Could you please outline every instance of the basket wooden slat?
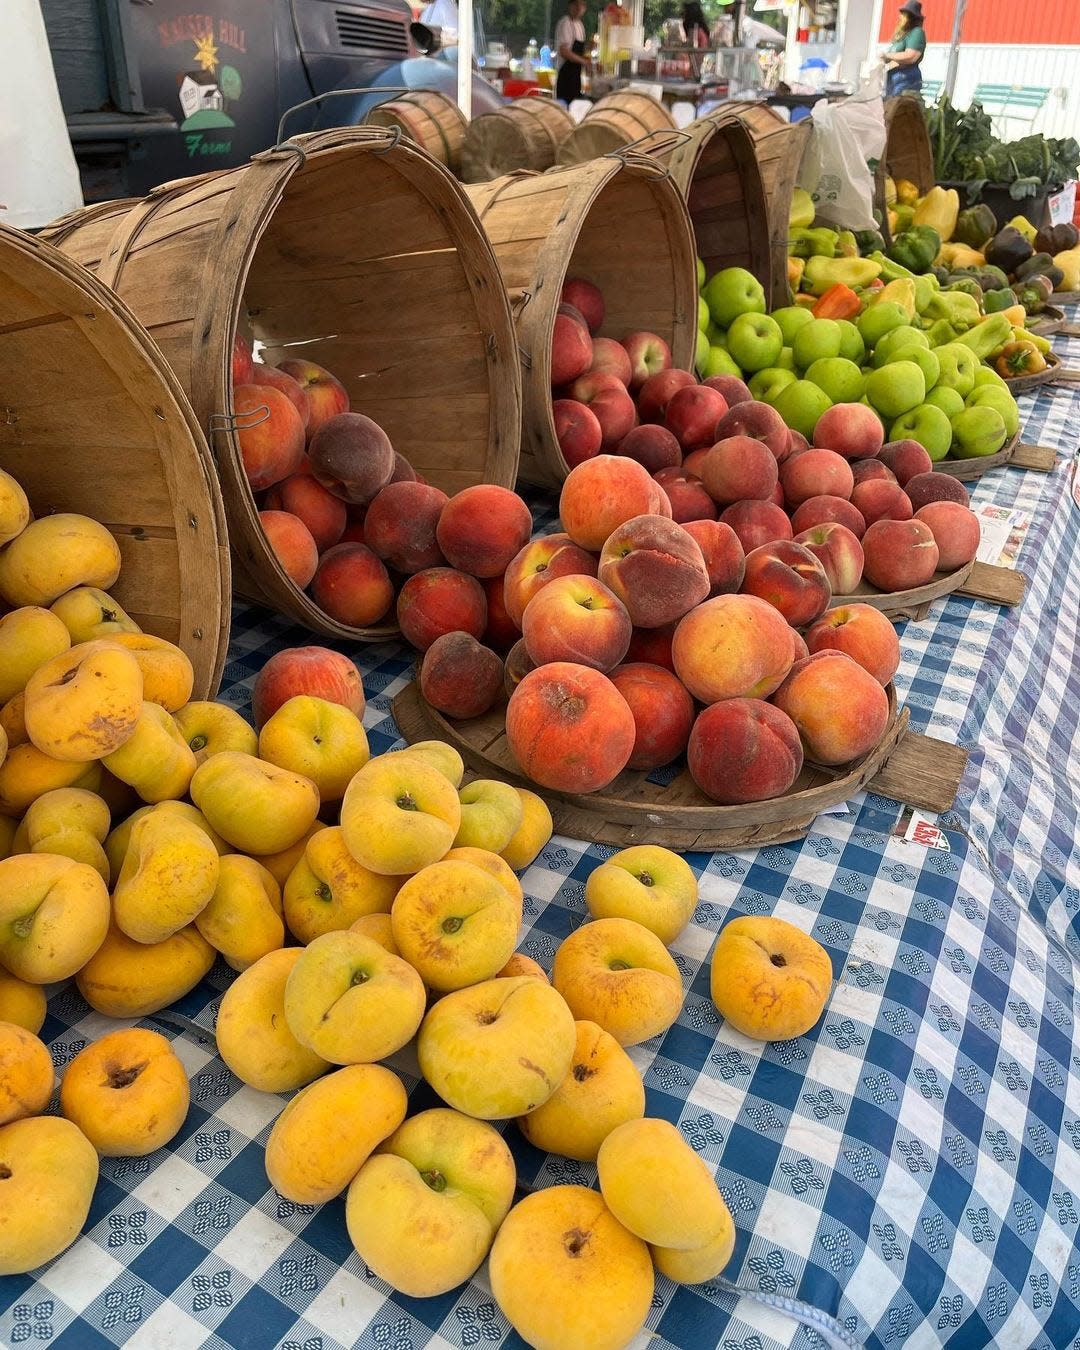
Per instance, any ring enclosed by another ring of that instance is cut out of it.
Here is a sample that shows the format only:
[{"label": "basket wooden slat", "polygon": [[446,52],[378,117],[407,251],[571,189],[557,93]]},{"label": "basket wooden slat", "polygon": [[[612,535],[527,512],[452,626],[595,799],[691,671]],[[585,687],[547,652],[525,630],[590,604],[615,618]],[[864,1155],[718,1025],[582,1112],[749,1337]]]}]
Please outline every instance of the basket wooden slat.
[{"label": "basket wooden slat", "polygon": [[736,119],[744,125],[752,139],[765,193],[772,275],[771,301],[773,306],[783,305],[790,293],[787,276],[789,225],[792,196],[810,131],[809,118],[792,124],[766,104],[736,100],[722,105],[709,114],[709,119],[721,121]]},{"label": "basket wooden slat", "polygon": [[563,166],[574,165],[623,149],[655,133],[675,130],[675,122],[667,108],[658,100],[649,95],[630,91],[608,94],[596,102],[580,123],[575,126],[559,147],[556,163]]},{"label": "basket wooden slat", "polygon": [[[237,589],[327,636],[375,640],[397,631],[392,621],[361,630],[334,621],[291,582],[267,545],[242,468],[232,418],[230,358],[236,330],[259,339],[269,364],[296,355],[328,367],[347,386],[353,408],[376,419],[421,475],[450,493],[479,482],[514,484],[520,431],[520,376],[513,324],[494,254],[461,188],[449,171],[394,129],[343,128],[296,139],[235,170],[164,185],[120,217],[101,259],[99,273],[136,310],[186,388],[202,425],[213,432],[237,570]],[[63,248],[79,248],[81,230],[63,221]]]},{"label": "basket wooden slat", "polygon": [[0,465],[22,482],[37,515],[64,510],[88,515],[106,525],[117,539],[122,559],[121,576],[111,592],[143,629],[178,644],[193,662],[195,698],[207,698],[216,693],[226,655],[230,614],[230,573],[223,503],[207,445],[187,398],[159,351],[127,307],[87,270],[40,239],[0,226],[0,381],[7,410],[0,420]]},{"label": "basket wooden slat", "polygon": [[745,267],[757,277],[765,289],[767,304],[772,308],[772,282],[768,211],[763,178],[751,134],[741,121],[703,118],[690,125],[678,138],[649,152],[665,164],[686,200],[694,232],[697,254],[705,264],[707,277],[732,266]]},{"label": "basket wooden slat", "polygon": [[484,182],[518,170],[543,171],[554,166],[559,148],[573,130],[574,122],[562,104],[552,99],[537,97],[523,97],[496,111],[474,117],[467,127],[462,155],[462,180],[468,183]]},{"label": "basket wooden slat", "polygon": [[399,128],[401,132],[456,175],[460,174],[467,123],[456,102],[437,90],[417,89],[380,104],[370,111],[365,120],[368,125]]},{"label": "basket wooden slat", "polygon": [[529,482],[557,488],[569,472],[556,440],[551,408],[551,338],[563,283],[568,276],[584,277],[599,286],[606,300],[606,317],[600,333],[620,340],[635,329],[655,332],[670,345],[674,366],[690,369],[696,338],[697,291],[692,232],[686,206],[666,170],[648,156],[612,156],[540,175],[512,175],[466,188],[494,250],[512,306],[524,369],[520,476]]}]

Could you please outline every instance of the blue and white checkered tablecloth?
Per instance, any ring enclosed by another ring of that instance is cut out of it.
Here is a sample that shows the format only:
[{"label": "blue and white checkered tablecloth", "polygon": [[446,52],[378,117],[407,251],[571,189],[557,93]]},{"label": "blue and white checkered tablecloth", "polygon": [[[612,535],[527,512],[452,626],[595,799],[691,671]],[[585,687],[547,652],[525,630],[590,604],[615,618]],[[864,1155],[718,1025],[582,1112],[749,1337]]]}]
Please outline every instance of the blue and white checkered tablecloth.
[{"label": "blue and white checkered tablecloth", "polygon": [[[735,854],[689,855],[700,880],[700,906],[674,951],[687,988],[683,1014],[665,1036],[631,1051],[647,1085],[647,1112],[671,1119],[715,1172],[737,1226],[736,1250],[723,1279],[683,1289],[659,1277],[647,1330],[634,1344],[667,1350],[818,1350],[838,1346],[1034,1350],[1080,1347],[1080,1049],[1074,963],[1080,960],[1077,743],[1080,712],[1080,511],[1068,494],[1080,398],[1062,390],[1026,400],[1026,440],[1058,447],[1065,460],[1051,476],[1004,469],[980,481],[974,498],[1023,508],[1033,519],[1020,560],[1032,583],[1019,611],[951,597],[902,632],[903,662],[895,683],[916,728],[973,750],[955,808],[943,818],[950,851],[930,850],[897,836],[898,803],[864,793],[845,816],[822,816],[804,841]],[[284,1100],[241,1086],[214,1052],[213,1018],[230,973],[221,965],[179,1005],[142,1023],[169,1034],[192,1079],[192,1109],[178,1138],[150,1158],[106,1160],[82,1238],[36,1276],[0,1280],[0,1344],[47,1343],[74,1350],[212,1347],[389,1350],[523,1345],[495,1307],[483,1270],[467,1287],[425,1302],[398,1296],[358,1261],[346,1234],[341,1200],[316,1209],[282,1200],[266,1183],[262,1146]],[[822,1023],[800,1040],[760,1045],[722,1025],[708,995],[708,959],[715,933],[732,916],[770,912],[809,930],[830,952],[837,981]],[[524,950],[549,969],[559,941],[586,917],[582,891],[590,870],[613,850],[556,837],[526,874]],[[223,697],[245,710],[254,673],[273,651],[311,638],[259,609],[237,608]],[[401,645],[350,650],[363,668],[373,751],[396,742],[389,702],[410,677],[411,656]],[[90,1011],[72,986],[52,996],[44,1032],[58,1068],[114,1023]],[[595,1180],[595,1168],[539,1153],[507,1126],[522,1189]],[[398,1063],[418,1109],[435,1101],[407,1056]]]}]

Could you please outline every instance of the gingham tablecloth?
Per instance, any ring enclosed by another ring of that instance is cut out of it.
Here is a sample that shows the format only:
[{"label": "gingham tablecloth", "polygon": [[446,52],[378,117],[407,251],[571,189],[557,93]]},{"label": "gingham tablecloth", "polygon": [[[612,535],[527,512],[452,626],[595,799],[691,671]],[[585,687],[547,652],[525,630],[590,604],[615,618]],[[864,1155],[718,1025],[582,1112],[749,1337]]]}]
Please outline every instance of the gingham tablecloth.
[{"label": "gingham tablecloth", "polygon": [[[898,803],[861,794],[845,816],[822,816],[804,841],[735,854],[689,855],[700,880],[700,906],[674,950],[687,989],[683,1014],[665,1036],[631,1051],[647,1086],[647,1112],[670,1119],[715,1172],[738,1229],[735,1253],[722,1280],[682,1289],[659,1277],[647,1330],[634,1345],[699,1350],[816,1350],[836,1346],[1040,1350],[1080,1346],[1080,1043],[1073,973],[1080,953],[1077,770],[1080,513],[1068,493],[1080,398],[1061,390],[1026,400],[1026,440],[1058,447],[1065,460],[1051,476],[1002,469],[977,484],[975,500],[1020,507],[1033,516],[1020,561],[1032,584],[1018,612],[952,597],[903,630],[897,688],[916,728],[973,749],[955,809],[942,818],[949,850],[928,849],[897,836]],[[262,1146],[284,1100],[243,1087],[217,1057],[211,1029],[229,973],[221,964],[182,1004],[143,1023],[170,1036],[192,1079],[192,1108],[178,1138],[150,1158],[106,1160],[83,1237],[37,1276],[0,1279],[0,1342],[93,1350],[104,1346],[399,1350],[522,1345],[494,1305],[483,1269],[469,1286],[426,1302],[399,1296],[369,1272],[349,1245],[341,1200],[314,1209],[282,1200],[266,1183]],[[708,996],[708,958],[717,929],[739,914],[776,914],[810,931],[830,951],[837,983],[820,1025],[800,1040],[759,1045],[723,1026]],[[584,879],[610,850],[556,837],[526,874],[524,950],[549,970],[558,942],[585,918]],[[223,697],[245,711],[254,674],[271,653],[311,638],[261,610],[237,607]],[[399,645],[349,650],[363,668],[373,752],[398,740],[389,704],[411,675],[411,655]],[[91,1012],[72,986],[53,995],[44,1032],[58,1069],[114,1023]],[[522,1189],[595,1181],[595,1168],[538,1153],[508,1124]],[[435,1103],[407,1057],[398,1061],[417,1110]]]}]

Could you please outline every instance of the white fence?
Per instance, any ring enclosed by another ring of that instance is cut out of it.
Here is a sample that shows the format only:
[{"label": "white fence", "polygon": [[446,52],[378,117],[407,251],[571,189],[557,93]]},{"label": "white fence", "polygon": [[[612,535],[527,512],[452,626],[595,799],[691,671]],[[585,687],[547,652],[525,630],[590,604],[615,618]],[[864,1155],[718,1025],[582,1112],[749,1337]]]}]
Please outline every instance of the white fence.
[{"label": "white fence", "polygon": [[[961,45],[953,103],[962,109],[970,103],[977,83],[1049,87],[1051,91],[1046,104],[1031,125],[1021,119],[995,119],[995,132],[1004,139],[1015,139],[1035,131],[1055,137],[1080,136],[1080,46],[1013,46],[986,44]],[[923,79],[944,81],[949,51],[949,44],[929,44],[922,65]]]}]

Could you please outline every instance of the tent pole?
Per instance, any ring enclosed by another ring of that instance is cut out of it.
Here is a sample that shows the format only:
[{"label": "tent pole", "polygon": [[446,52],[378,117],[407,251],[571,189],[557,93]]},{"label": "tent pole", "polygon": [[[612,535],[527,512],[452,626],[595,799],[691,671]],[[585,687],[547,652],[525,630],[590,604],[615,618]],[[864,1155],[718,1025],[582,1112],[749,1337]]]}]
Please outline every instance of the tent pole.
[{"label": "tent pole", "polygon": [[967,0],[956,0],[956,6],[951,41],[943,90],[944,94],[952,102],[958,67],[959,49],[961,41],[962,29]]},{"label": "tent pole", "polygon": [[459,8],[457,79],[457,101],[463,117],[467,121],[471,120],[473,45],[473,0],[460,0]]}]

